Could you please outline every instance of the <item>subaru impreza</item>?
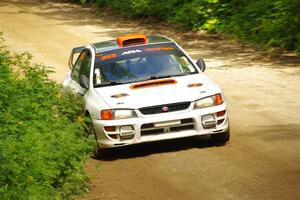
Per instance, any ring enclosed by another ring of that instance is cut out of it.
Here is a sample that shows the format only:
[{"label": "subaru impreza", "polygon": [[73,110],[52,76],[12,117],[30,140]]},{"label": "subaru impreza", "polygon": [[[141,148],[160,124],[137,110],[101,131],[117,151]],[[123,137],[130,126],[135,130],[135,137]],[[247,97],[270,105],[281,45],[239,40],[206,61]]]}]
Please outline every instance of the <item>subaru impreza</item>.
[{"label": "subaru impreza", "polygon": [[70,56],[69,63],[71,70],[64,82],[63,86],[83,96],[85,115],[90,118],[89,131],[96,139],[99,150],[141,143],[203,135],[209,135],[217,142],[226,143],[230,138],[229,123],[225,97],[220,87],[205,76],[204,72],[206,68],[204,61],[200,59],[194,62],[188,54],[174,41],[164,36],[156,35],[147,36],[143,34],[132,34],[119,37],[114,40],[105,41],[73,49]]}]

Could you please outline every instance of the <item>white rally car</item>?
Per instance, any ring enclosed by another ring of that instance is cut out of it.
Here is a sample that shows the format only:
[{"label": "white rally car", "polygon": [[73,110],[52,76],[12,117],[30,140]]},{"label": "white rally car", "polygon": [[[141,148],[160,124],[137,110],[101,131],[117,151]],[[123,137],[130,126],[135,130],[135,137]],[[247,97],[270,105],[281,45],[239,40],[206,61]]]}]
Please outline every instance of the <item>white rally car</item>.
[{"label": "white rally car", "polygon": [[[217,142],[226,143],[230,138],[229,125],[225,97],[220,88],[203,74],[205,67],[204,61],[200,59],[195,63],[176,42],[166,37],[154,35],[146,37],[142,34],[132,34],[119,37],[115,40],[101,42],[82,47],[73,48],[69,61],[71,71],[63,83],[64,88],[70,89],[84,96],[85,113],[91,120],[90,128],[96,139],[99,149],[110,148],[140,143],[202,135],[211,135],[211,138]],[[80,54],[73,65],[73,58]]]}]

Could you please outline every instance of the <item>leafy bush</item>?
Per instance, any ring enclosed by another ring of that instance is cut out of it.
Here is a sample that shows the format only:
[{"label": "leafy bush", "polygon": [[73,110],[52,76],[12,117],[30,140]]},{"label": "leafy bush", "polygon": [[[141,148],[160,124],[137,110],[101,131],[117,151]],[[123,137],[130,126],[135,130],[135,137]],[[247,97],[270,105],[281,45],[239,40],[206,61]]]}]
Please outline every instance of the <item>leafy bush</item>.
[{"label": "leafy bush", "polygon": [[233,13],[223,17],[223,27],[219,30],[232,33],[240,38],[268,46],[276,46],[289,49],[290,50],[295,50],[300,51],[300,13],[298,9],[300,5],[300,1],[296,0],[269,0],[247,1],[232,0],[227,9],[233,11]]},{"label": "leafy bush", "polygon": [[0,199],[40,199],[73,199],[75,195],[79,194],[87,190],[86,185],[88,177],[84,170],[84,162],[88,157],[88,153],[91,149],[90,145],[84,141],[83,137],[84,119],[82,115],[82,102],[71,94],[66,95],[63,99],[60,94],[60,86],[56,83],[48,79],[49,69],[44,66],[31,63],[31,56],[27,53],[10,57],[8,52],[1,47],[0,50],[0,122],[1,126],[0,133]]},{"label": "leafy bush", "polygon": [[190,30],[196,30],[204,29],[210,32],[220,32],[229,34],[248,41],[267,46],[275,46],[300,51],[300,14],[299,10],[300,0],[259,0],[255,1],[243,0],[166,0],[162,1],[150,0],[72,0],[83,3],[94,3],[101,7],[109,7],[114,10],[130,17],[143,17],[166,21],[179,25]]}]

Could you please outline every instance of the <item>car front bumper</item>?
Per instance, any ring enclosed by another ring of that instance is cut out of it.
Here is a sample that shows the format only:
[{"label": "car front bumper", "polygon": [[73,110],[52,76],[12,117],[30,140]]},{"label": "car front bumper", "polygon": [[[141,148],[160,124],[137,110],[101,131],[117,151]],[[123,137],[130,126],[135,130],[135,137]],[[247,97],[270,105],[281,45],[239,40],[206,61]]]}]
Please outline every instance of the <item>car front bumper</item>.
[{"label": "car front bumper", "polygon": [[[201,135],[215,134],[225,132],[229,129],[228,115],[226,108],[226,102],[218,106],[210,107],[202,109],[193,109],[186,111],[181,111],[166,113],[142,116],[135,118],[116,120],[105,120],[93,119],[93,122],[98,144],[100,148],[112,148],[127,145],[148,142],[164,140],[187,137]],[[105,127],[113,127],[114,130],[105,131]]]}]

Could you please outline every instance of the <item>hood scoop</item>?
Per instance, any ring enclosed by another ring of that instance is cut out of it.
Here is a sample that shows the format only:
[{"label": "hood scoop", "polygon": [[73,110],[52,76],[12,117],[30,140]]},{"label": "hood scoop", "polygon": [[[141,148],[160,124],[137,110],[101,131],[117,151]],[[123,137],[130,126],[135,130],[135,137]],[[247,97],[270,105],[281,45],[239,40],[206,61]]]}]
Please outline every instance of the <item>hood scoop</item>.
[{"label": "hood scoop", "polygon": [[125,93],[119,93],[121,94],[116,94],[110,96],[113,98],[119,98],[129,96],[129,94]]},{"label": "hood scoop", "polygon": [[193,84],[189,84],[186,86],[190,88],[194,87],[198,87],[203,86],[203,83],[191,83]]},{"label": "hood scoop", "polygon": [[136,84],[131,85],[130,88],[133,89],[147,88],[152,87],[168,85],[172,84],[176,84],[177,82],[176,80],[172,79],[165,79],[163,80],[158,80],[148,81]]}]

